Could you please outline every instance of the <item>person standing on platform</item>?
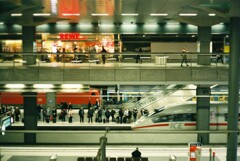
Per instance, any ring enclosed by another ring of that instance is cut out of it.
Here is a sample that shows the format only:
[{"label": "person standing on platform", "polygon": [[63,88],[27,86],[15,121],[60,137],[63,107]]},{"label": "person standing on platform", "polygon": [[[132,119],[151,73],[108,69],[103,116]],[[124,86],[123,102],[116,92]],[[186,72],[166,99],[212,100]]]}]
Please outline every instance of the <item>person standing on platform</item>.
[{"label": "person standing on platform", "polygon": [[[142,63],[141,56],[141,54],[137,54],[136,57],[136,63],[138,63],[138,62]],[[139,52],[143,52],[142,48],[141,47],[136,50]]]},{"label": "person standing on platform", "polygon": [[111,114],[110,113],[109,109],[107,109],[105,114],[106,116],[106,123],[109,123],[109,119]]},{"label": "person standing on platform", "polygon": [[116,111],[112,108],[111,112],[112,122],[116,121],[115,120],[115,115]]},{"label": "person standing on platform", "polygon": [[136,122],[137,118],[137,112],[138,114],[137,108],[134,108],[133,110],[133,114],[134,122]]},{"label": "person standing on platform", "polygon": [[68,105],[68,110],[72,109],[73,107],[70,101]]},{"label": "person standing on platform", "polygon": [[106,110],[104,106],[102,109],[102,117],[101,115],[102,119],[102,122],[105,123],[106,123]]},{"label": "person standing on platform", "polygon": [[43,117],[43,123],[46,119],[46,115],[47,111],[46,107],[43,107],[42,113]]},{"label": "person standing on platform", "polygon": [[50,116],[51,114],[50,109],[51,108],[47,107],[46,112],[46,122],[49,123],[50,121]]},{"label": "person standing on platform", "polygon": [[124,113],[122,108],[120,108],[119,113],[119,122],[121,125],[123,121],[123,117]]},{"label": "person standing on platform", "polygon": [[52,117],[53,121],[52,119],[53,123],[56,123],[57,117],[57,109],[54,107],[52,110]]},{"label": "person standing on platform", "polygon": [[40,104],[37,106],[38,116],[38,120],[41,120],[41,112],[42,108]]},{"label": "person standing on platform", "polygon": [[189,66],[187,62],[187,57],[186,52],[187,54],[187,49],[185,48],[183,48],[181,56],[182,56],[181,66],[183,66],[183,62],[184,63],[187,65],[185,66]]},{"label": "person standing on platform", "polygon": [[99,100],[97,99],[96,98],[95,109],[96,111],[100,106]]},{"label": "person standing on platform", "polygon": [[216,64],[220,61],[223,65],[223,58],[222,51],[223,53],[222,49],[223,48],[219,49],[218,49],[217,53],[218,51],[218,53],[216,57],[217,57],[216,60]]},{"label": "person standing on platform", "polygon": [[82,122],[83,124],[84,120],[84,110],[81,106],[78,113],[80,118],[80,124]]},{"label": "person standing on platform", "polygon": [[102,109],[103,108],[99,107],[97,112],[96,121],[97,122],[102,122]]},{"label": "person standing on platform", "polygon": [[66,111],[65,107],[63,110],[62,108],[61,115],[62,122],[65,122],[66,120],[67,109]]},{"label": "person standing on platform", "polygon": [[102,48],[102,62],[104,65],[106,61],[106,57],[105,53],[107,53],[107,51],[103,45]]},{"label": "person standing on platform", "polygon": [[89,101],[87,106],[89,111],[90,107],[92,107],[91,102],[89,97]]},{"label": "person standing on platform", "polygon": [[21,114],[20,110],[17,106],[14,111],[15,122],[16,120],[18,122],[20,118],[20,114]]},{"label": "person standing on platform", "polygon": [[69,123],[72,123],[73,116],[73,112],[72,109],[69,109],[68,114],[69,119]]},{"label": "person standing on platform", "polygon": [[88,111],[87,115],[88,119],[88,123],[91,123],[89,122],[93,123],[93,117],[94,111],[91,106],[90,109]]},{"label": "person standing on platform", "polygon": [[137,146],[136,151],[135,149],[132,153],[132,158],[141,158],[141,153],[138,148]]}]

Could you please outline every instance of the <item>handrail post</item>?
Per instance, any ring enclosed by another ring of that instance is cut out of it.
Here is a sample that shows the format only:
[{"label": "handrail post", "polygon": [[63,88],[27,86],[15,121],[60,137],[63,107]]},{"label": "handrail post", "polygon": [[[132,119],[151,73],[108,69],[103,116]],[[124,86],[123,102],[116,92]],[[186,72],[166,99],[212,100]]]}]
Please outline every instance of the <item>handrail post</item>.
[{"label": "handrail post", "polygon": [[97,154],[96,159],[98,161],[106,161],[106,151],[107,137],[106,136],[109,131],[109,128],[106,128],[106,130],[104,136],[100,137],[100,147]]},{"label": "handrail post", "polygon": [[106,161],[106,149],[107,137],[103,136],[100,138],[100,141],[101,145],[100,150],[101,150],[100,155],[100,161]]}]

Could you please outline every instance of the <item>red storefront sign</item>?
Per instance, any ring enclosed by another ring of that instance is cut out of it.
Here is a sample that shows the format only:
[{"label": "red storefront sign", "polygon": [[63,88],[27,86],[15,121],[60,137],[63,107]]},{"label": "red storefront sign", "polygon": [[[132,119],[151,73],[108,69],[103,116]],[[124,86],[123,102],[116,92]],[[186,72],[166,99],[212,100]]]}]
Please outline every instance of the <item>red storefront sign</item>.
[{"label": "red storefront sign", "polygon": [[85,40],[88,38],[85,36],[80,35],[80,33],[59,33],[60,39],[61,40]]}]

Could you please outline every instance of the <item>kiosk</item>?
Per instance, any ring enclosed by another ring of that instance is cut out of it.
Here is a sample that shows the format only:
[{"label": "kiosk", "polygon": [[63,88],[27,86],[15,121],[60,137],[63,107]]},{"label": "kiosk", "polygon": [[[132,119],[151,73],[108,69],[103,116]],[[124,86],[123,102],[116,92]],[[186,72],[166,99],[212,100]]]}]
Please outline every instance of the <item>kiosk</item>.
[{"label": "kiosk", "polygon": [[201,143],[197,142],[190,142],[189,144],[188,142],[188,147],[189,151],[188,158],[189,158],[188,161],[201,161]]}]

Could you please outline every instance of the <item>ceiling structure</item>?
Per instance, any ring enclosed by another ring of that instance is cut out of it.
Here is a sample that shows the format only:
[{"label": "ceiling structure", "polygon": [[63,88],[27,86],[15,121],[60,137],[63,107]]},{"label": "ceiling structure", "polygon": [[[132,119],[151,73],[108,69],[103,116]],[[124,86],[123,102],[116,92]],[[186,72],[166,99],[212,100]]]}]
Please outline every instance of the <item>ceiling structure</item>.
[{"label": "ceiling structure", "polygon": [[231,5],[232,1],[230,0],[0,0],[0,22],[5,23],[12,23],[22,25],[37,26],[42,24],[59,22],[68,23],[78,23],[82,24],[89,23],[114,24],[117,26],[121,24],[150,24],[174,22],[186,23],[198,26],[210,26],[221,23],[228,23]]}]

